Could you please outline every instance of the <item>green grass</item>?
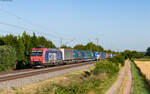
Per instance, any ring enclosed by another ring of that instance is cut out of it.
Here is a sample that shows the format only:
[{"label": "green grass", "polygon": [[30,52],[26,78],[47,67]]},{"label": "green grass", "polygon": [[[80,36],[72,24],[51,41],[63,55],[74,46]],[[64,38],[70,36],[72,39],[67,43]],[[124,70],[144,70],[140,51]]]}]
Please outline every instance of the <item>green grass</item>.
[{"label": "green grass", "polygon": [[[76,81],[71,83],[67,86],[62,85],[58,83],[59,84],[54,83],[53,85],[51,84],[50,84],[46,86],[45,86],[39,90],[38,89],[36,94],[88,94],[89,92],[93,92],[95,94],[104,94],[105,91],[110,87],[111,87],[111,86],[116,79],[117,77],[117,75],[119,71],[119,66],[116,64],[111,62],[105,61],[102,62],[98,62],[95,66],[97,66],[92,70],[91,71],[88,76],[84,76],[81,78],[85,77],[84,78],[81,82]],[[103,79],[100,76],[101,73],[106,73],[106,74]]]},{"label": "green grass", "polygon": [[[44,85],[39,88],[37,88],[36,92],[33,94],[105,94],[106,91],[110,88],[117,78],[117,77],[119,73],[120,68],[118,64],[110,62],[111,61],[102,61],[95,64],[95,68],[93,70],[92,68],[90,72],[84,72],[78,79],[74,81],[75,77],[78,77],[76,76],[75,75],[73,79],[71,76],[70,80],[71,79],[69,83],[65,85],[66,84],[56,83],[47,83],[47,85]],[[15,94],[24,94],[19,92],[18,92]]]},{"label": "green grass", "polygon": [[100,88],[98,88],[95,90],[95,94],[105,94],[105,93],[112,85],[116,80],[118,76],[118,73],[115,74],[107,77],[103,80],[102,81],[102,82],[100,86]]},{"label": "green grass", "polygon": [[133,80],[133,84],[132,87],[133,85],[132,90],[132,94],[150,94],[150,89],[148,84],[145,78],[141,73],[139,69],[136,67],[135,63],[131,62],[131,67]]},{"label": "green grass", "polygon": [[53,85],[51,84],[48,85],[43,87],[44,88],[39,88],[41,89],[37,90],[36,94],[88,94],[91,90],[93,93],[94,94],[104,94],[112,85],[115,81],[118,75],[118,73],[111,75],[109,75],[105,78],[103,80],[101,79],[93,78],[93,77],[87,80],[85,80],[81,82],[74,82],[69,85],[70,86],[65,86],[60,84],[56,84],[54,83]]}]

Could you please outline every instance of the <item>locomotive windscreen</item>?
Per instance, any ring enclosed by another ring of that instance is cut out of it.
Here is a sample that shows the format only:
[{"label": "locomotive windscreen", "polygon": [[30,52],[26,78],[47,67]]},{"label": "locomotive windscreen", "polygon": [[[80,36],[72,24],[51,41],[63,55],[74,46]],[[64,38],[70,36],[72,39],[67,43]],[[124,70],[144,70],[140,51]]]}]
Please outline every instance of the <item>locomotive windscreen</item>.
[{"label": "locomotive windscreen", "polygon": [[43,52],[44,51],[38,50],[33,50],[31,54],[31,56],[42,56]]}]

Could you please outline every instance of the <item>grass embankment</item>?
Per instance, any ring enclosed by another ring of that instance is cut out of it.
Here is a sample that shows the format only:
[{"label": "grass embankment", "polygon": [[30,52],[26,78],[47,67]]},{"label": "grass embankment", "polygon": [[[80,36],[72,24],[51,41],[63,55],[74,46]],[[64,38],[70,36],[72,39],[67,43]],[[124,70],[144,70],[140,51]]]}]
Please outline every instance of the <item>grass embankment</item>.
[{"label": "grass embankment", "polygon": [[[60,77],[56,77],[59,79],[55,79],[48,81],[46,81],[42,84],[40,84],[32,85],[27,88],[18,88],[20,89],[11,88],[14,90],[11,92],[15,92],[15,94],[103,94],[107,91],[106,90],[110,88],[116,79],[119,73],[120,67],[121,69],[120,65],[122,65],[123,66],[125,61],[123,56],[117,56],[112,58],[105,61],[101,61],[96,63],[93,69],[91,69],[87,71],[82,71],[82,73],[77,74],[73,74]],[[120,64],[118,63],[119,61],[120,63]],[[4,93],[7,94],[9,93]]]},{"label": "grass embankment", "polygon": [[[118,73],[115,74],[110,76],[108,76],[104,79],[102,81],[101,86],[100,84],[99,88],[95,89],[94,93],[92,94],[105,94],[105,93],[112,85],[116,80],[118,76]],[[90,93],[89,92],[89,94],[90,94]]]},{"label": "grass embankment", "polygon": [[118,73],[119,69],[118,65],[115,64],[110,62],[105,61],[103,62],[99,62],[97,63],[95,68],[89,72],[85,72],[83,76],[81,76],[78,80],[74,81],[71,81],[68,85],[64,85],[56,83],[50,84],[41,88],[38,90],[37,90],[36,94],[92,94],[90,93],[95,94],[104,94],[103,92],[109,88],[110,85],[111,87],[112,82],[116,80],[114,79]]},{"label": "grass embankment", "polygon": [[[115,57],[110,59],[106,61],[102,61],[98,62],[95,64],[95,68],[89,71],[85,71],[80,75],[73,75],[66,77],[62,80],[57,82],[56,81],[47,83],[46,85],[43,85],[36,89],[35,92],[30,93],[28,92],[27,94],[104,94],[108,88],[110,88],[117,77],[120,69],[119,65],[121,65],[123,66],[125,61],[123,56],[117,56]],[[26,93],[20,93],[19,94],[24,94]],[[120,64],[118,63],[119,61],[120,63]],[[18,93],[18,90],[17,93],[18,94]]]},{"label": "grass embankment", "polygon": [[132,77],[133,81],[132,90],[132,94],[150,94],[150,89],[148,83],[145,78],[141,73],[137,66],[136,66],[134,62],[131,62]]},{"label": "grass embankment", "polygon": [[61,77],[62,78],[58,77],[62,80],[57,81],[55,78],[54,81],[47,82],[47,84],[44,84],[40,86],[32,91],[28,91],[28,89],[25,90],[21,89],[20,90],[16,89],[16,94],[104,94],[108,88],[110,88],[113,83],[116,79],[119,71],[119,67],[118,64],[106,61],[103,61],[96,63],[95,68],[92,69],[88,71],[82,71],[82,73],[78,74],[69,75]]},{"label": "grass embankment", "polygon": [[79,82],[80,79],[82,79],[80,78],[84,76],[85,72],[90,72],[90,70],[94,69],[94,66],[91,67],[87,68],[86,68],[79,70],[75,71],[65,74],[51,78],[43,81],[39,81],[39,82],[26,85],[23,86],[18,88],[13,88],[9,90],[1,90],[0,94],[37,94],[37,92],[44,88],[51,86],[49,85],[53,86],[54,83],[57,84],[65,85],[66,86],[72,82]]}]

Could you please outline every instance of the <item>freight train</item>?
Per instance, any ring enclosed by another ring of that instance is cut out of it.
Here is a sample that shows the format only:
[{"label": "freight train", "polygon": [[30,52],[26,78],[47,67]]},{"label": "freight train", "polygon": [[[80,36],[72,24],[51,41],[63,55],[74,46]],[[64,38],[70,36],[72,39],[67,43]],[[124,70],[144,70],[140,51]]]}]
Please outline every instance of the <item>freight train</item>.
[{"label": "freight train", "polygon": [[98,60],[103,59],[111,58],[116,55],[115,54],[102,52],[98,52],[94,51],[95,52],[88,51],[84,51],[71,49],[57,48],[33,48],[31,52],[30,61],[31,68],[32,67],[46,67],[50,66],[61,65],[73,63],[85,62]]}]

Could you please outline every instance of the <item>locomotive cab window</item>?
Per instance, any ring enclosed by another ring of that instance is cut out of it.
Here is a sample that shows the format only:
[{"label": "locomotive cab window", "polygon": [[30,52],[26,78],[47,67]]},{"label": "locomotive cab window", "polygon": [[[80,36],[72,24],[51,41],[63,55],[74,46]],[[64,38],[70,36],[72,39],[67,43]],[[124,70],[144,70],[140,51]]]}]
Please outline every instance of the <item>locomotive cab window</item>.
[{"label": "locomotive cab window", "polygon": [[43,52],[44,51],[35,51],[37,50],[31,52],[31,56],[42,56]]}]

